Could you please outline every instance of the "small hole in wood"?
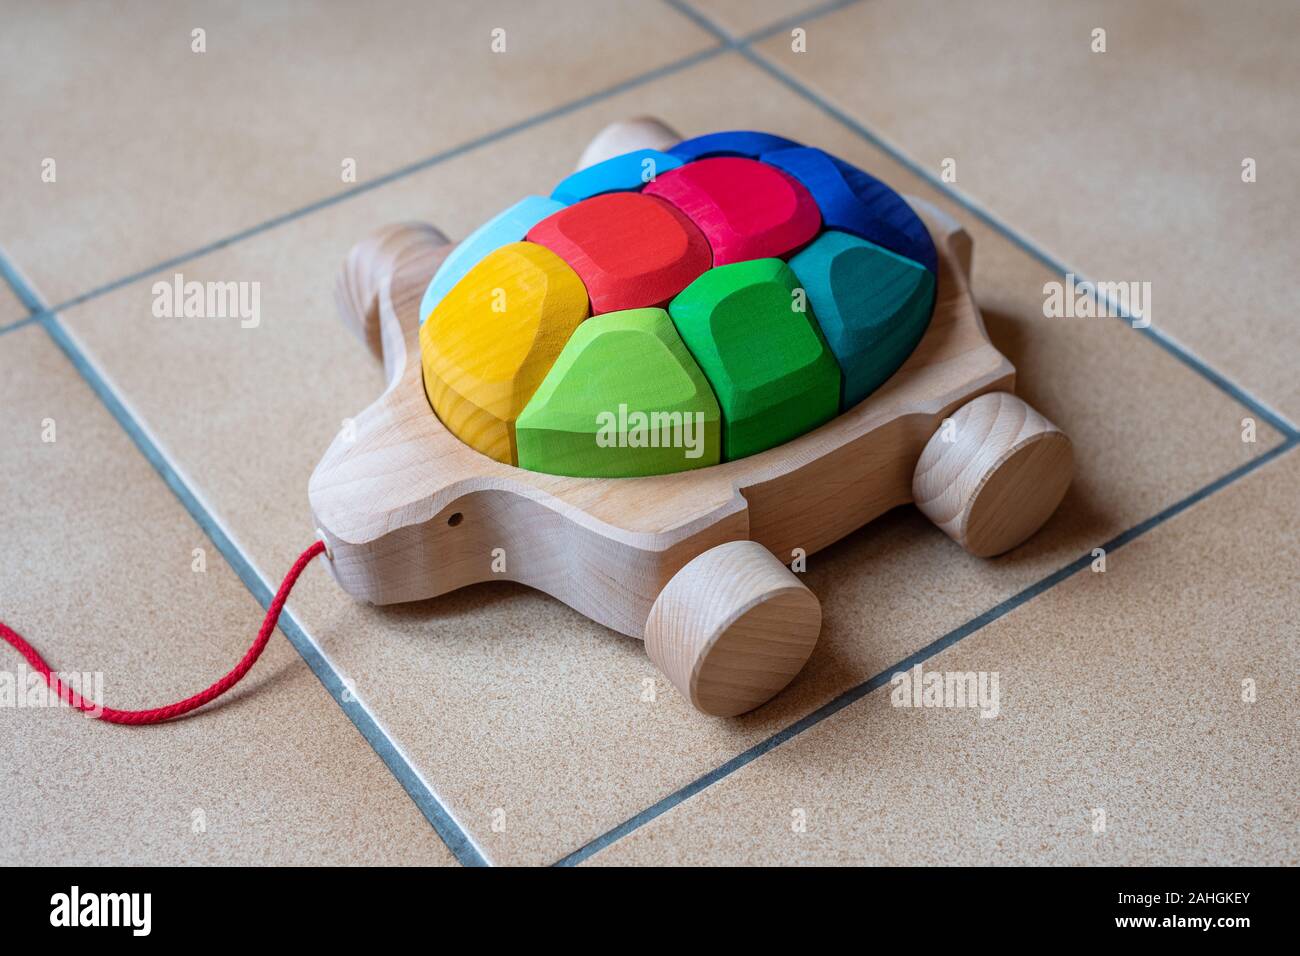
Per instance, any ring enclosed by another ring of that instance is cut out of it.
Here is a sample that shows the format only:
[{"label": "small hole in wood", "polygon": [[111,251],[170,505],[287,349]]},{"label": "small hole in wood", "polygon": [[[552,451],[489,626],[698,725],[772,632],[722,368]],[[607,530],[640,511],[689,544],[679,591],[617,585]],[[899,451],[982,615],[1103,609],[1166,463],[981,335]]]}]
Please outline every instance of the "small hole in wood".
[{"label": "small hole in wood", "polygon": [[463,519],[463,514],[459,512],[455,512],[449,517],[447,522],[449,526],[454,527],[460,524]]}]

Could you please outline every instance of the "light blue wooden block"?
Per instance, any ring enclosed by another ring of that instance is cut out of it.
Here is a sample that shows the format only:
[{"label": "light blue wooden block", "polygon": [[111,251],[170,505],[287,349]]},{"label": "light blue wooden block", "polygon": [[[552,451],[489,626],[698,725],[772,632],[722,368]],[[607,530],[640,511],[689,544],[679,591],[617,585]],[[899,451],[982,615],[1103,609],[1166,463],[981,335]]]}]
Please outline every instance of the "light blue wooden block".
[{"label": "light blue wooden block", "polygon": [[551,198],[569,204],[604,193],[637,190],[662,173],[682,165],[683,161],[675,156],[653,149],[641,149],[608,159],[572,174],[560,182],[552,192]]},{"label": "light blue wooden block", "polygon": [[488,221],[472,233],[447,256],[431,281],[423,297],[420,309],[421,325],[445,295],[479,262],[490,253],[508,244],[524,240],[526,235],[537,223],[566,206],[562,201],[534,195],[526,197]]}]

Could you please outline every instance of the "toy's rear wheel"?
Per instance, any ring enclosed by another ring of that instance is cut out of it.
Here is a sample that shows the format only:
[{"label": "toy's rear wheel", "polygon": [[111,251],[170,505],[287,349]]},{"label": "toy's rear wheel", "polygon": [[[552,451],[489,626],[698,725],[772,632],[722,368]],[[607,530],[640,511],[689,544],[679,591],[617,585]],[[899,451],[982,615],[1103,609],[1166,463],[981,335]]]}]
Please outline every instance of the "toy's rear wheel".
[{"label": "toy's rear wheel", "polygon": [[766,548],[752,541],[735,541],[716,546],[685,565],[669,582],[652,607],[646,624],[646,652],[674,685],[699,711],[718,716],[734,716],[758,707],[783,689],[801,670],[814,648],[822,625],[818,598]]}]

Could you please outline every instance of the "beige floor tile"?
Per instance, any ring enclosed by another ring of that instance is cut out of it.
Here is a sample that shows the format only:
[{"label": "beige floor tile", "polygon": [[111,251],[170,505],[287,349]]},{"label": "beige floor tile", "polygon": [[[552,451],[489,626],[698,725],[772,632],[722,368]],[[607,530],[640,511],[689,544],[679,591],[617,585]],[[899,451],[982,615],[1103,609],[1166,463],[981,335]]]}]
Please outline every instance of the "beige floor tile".
[{"label": "beige floor tile", "polygon": [[[0,864],[364,863],[449,864],[456,861],[391,774],[281,634],[276,634],[253,672],[226,701],[164,726],[134,728],[105,725],[68,710],[4,707],[0,715]],[[235,664],[264,616],[254,599],[41,328],[30,327],[8,334],[0,348],[0,489],[0,618],[28,637],[56,668],[103,673],[103,701],[123,709],[154,706],[191,695]],[[17,681],[28,672],[16,651],[0,645],[0,669]],[[193,570],[201,548],[206,571]],[[326,573],[312,567],[306,579]]]},{"label": "beige floor tile", "polygon": [[28,315],[28,311],[4,281],[0,279],[0,329],[23,319]]},{"label": "beige floor tile", "polygon": [[[1300,165],[1300,62],[1294,54],[1300,7],[1261,0],[1222,4],[1207,0],[1128,3],[1123,0],[1036,4],[1009,0],[957,5],[943,0],[871,0],[819,20],[808,54],[796,54],[777,36],[759,48],[937,176],[945,158],[956,160],[957,188],[1072,267],[1095,279],[1151,282],[1153,324],[1292,421],[1300,421],[1300,381],[1294,373],[1300,342],[1287,276],[1293,275],[1300,199],[1293,187]],[[1106,53],[1091,52],[1093,28],[1106,29]],[[1244,158],[1257,161],[1257,182],[1242,182]]]},{"label": "beige floor tile", "polygon": [[[881,688],[669,811],[591,858],[599,864],[943,864],[1296,865],[1300,860],[1300,807],[1294,785],[1300,770],[1300,706],[1294,689],[1300,650],[1295,638],[1296,579],[1300,578],[1300,453],[1291,451],[1112,554],[1105,575],[1084,571],[924,663],[925,672],[997,672],[999,713],[989,720],[970,709],[917,709],[891,706],[892,687]],[[1095,809],[1104,810],[1104,832],[1094,833]],[[1254,702],[1243,700],[1246,680],[1254,681]]]},{"label": "beige floor tile", "polygon": [[772,27],[785,20],[821,6],[813,0],[716,0],[690,0],[689,6],[719,27],[734,36],[743,37]]},{"label": "beige floor tile", "polygon": [[[6,184],[0,205],[8,248],[53,304],[349,188],[342,178],[345,158],[356,160],[356,182],[363,182],[679,59],[715,42],[707,33],[659,5],[620,0],[593,6],[580,0],[454,3],[382,2],[363,5],[272,2],[218,7],[189,0],[161,5],[135,0],[117,5],[30,5],[9,12],[0,40],[0,87],[6,91],[6,121],[0,125],[0,174]],[[206,53],[192,52],[194,29],[206,30]],[[505,53],[491,51],[496,28],[504,29]],[[45,159],[54,159],[55,183],[42,181]]]},{"label": "beige floor tile", "polygon": [[[773,704],[734,722],[701,718],[660,680],[655,701],[643,701],[643,680],[656,676],[639,643],[608,632],[548,598],[513,585],[484,585],[425,604],[383,609],[357,605],[319,575],[304,583],[296,611],[495,862],[552,862],[823,703],[1276,443],[1279,437],[1263,427],[1254,446],[1240,442],[1241,409],[1198,376],[1116,320],[1048,321],[1040,315],[1044,268],[986,229],[976,228],[976,279],[993,338],[1022,367],[1021,393],[1075,437],[1080,476],[1062,510],[1040,537],[994,563],[971,559],[910,509],[899,510],[812,559],[807,581],[822,598],[827,620],[820,645],[804,675]],[[261,326],[242,330],[234,320],[160,320],[150,317],[150,283],[138,283],[71,310],[65,320],[261,569],[275,574],[313,537],[305,491],[312,467],[342,422],[378,396],[380,373],[333,317],[333,272],[349,245],[380,222],[430,218],[456,237],[527,191],[545,190],[568,170],[583,141],[610,119],[647,112],[661,114],[690,135],[725,126],[766,128],[828,146],[912,193],[935,195],[919,182],[736,55],[726,55],[186,264],[186,279],[257,280],[263,284]]]}]

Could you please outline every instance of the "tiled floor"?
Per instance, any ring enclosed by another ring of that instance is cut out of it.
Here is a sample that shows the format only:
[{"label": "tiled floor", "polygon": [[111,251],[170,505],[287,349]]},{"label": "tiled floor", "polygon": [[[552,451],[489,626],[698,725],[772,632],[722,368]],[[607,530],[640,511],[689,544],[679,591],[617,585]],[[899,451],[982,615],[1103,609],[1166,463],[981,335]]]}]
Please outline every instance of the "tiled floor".
[{"label": "tiled floor", "polygon": [[[5,708],[0,743],[0,799],[5,807],[0,855],[4,863],[455,863],[453,856],[289,643],[276,639],[243,687],[201,715],[159,727],[132,730],[92,721],[65,709]],[[29,633],[56,668],[102,674],[103,699],[125,708],[147,707],[187,696],[229,667],[243,650],[262,615],[256,601],[39,325],[7,333],[0,349],[0,443],[0,483],[5,490],[0,582],[4,618]],[[6,646],[4,668],[22,678],[15,655]]]},{"label": "tiled floor", "polygon": [[[892,686],[871,694],[593,857],[593,864],[698,864],[723,859],[749,864],[797,862],[976,865],[1006,862],[1151,865],[1298,865],[1300,852],[1295,815],[1295,779],[1300,766],[1300,703],[1295,692],[1300,646],[1295,639],[1295,568],[1300,559],[1300,458],[1292,454],[1258,470],[1116,552],[1103,574],[1087,569],[926,662],[925,670],[998,674],[998,712],[989,720],[973,709],[894,707]],[[1244,700],[1246,681],[1253,683],[1254,700]]]},{"label": "tiled floor", "polygon": [[[26,118],[65,154],[56,184],[32,184],[0,195],[5,250],[48,304],[72,303],[57,320],[0,334],[7,398],[4,425],[29,439],[46,415],[34,395],[95,410],[100,431],[129,428],[53,475],[17,442],[3,504],[40,575],[5,567],[0,615],[69,667],[140,665],[109,700],[127,705],[198,686],[241,650],[261,615],[239,579],[275,581],[312,537],[305,482],[336,429],[378,395],[380,373],[332,315],[333,270],[351,243],[382,222],[425,218],[460,236],[516,195],[549,189],[603,124],[632,114],[660,114],[687,135],[722,127],[762,127],[827,147],[958,216],[976,239],[976,288],[992,338],[1019,368],[1019,392],[1073,436],[1079,473],[1061,512],[1028,545],[992,563],[969,558],[910,509],[896,511],[812,559],[806,580],[822,599],[826,628],[807,670],[776,702],[736,721],[701,718],[660,680],[646,701],[643,680],[658,676],[637,642],[606,631],[546,597],[511,585],[484,586],[418,605],[381,609],[357,605],[314,567],[295,592],[291,627],[344,713],[284,641],[232,704],[140,735],[105,727],[152,760],[189,766],[191,747],[243,765],[203,767],[208,787],[223,785],[230,831],[196,848],[187,829],[148,844],[150,859],[303,859],[324,835],[320,859],[443,861],[481,862],[940,859],[960,831],[965,860],[1294,860],[1297,809],[1284,781],[1295,778],[1294,716],[1294,670],[1297,549],[1294,432],[1258,402],[1287,408],[1275,369],[1297,355],[1273,293],[1257,288],[1249,313],[1198,280],[1156,302],[1155,323],[1211,366],[1113,319],[1044,320],[1042,283],[1060,277],[1048,256],[1007,236],[1052,237],[1034,216],[1072,198],[1033,172],[1062,158],[988,160],[1031,168],[1005,200],[963,161],[957,185],[989,211],[987,222],[914,171],[934,165],[874,118],[907,126],[909,84],[878,79],[861,100],[862,44],[878,41],[876,15],[914,46],[934,30],[874,0],[809,14],[767,3],[634,4],[578,31],[574,12],[488,5],[417,28],[404,5],[366,30],[300,11],[212,21],[208,57],[224,36],[299,121],[230,132],[260,96],[248,76],[228,91],[194,72],[229,70],[188,52],[190,12],[174,13],[148,42],[155,64],[126,74],[86,121],[58,109],[144,41],[124,31],[66,78],[57,69],[94,25],[71,30],[28,14],[14,32],[47,44],[39,67],[26,45],[4,40]],[[1001,671],[1005,714],[984,722],[967,713],[893,711],[883,679],[912,655],[931,667]],[[151,283],[180,271],[187,279],[261,282],[261,323],[153,318]],[[1186,692],[1173,658],[1259,679],[1259,702],[1243,710],[1216,699],[1191,722],[1162,693],[1132,694],[1136,673]],[[428,48],[419,30],[446,38],[419,75],[436,97],[396,97],[383,90],[402,71],[364,70],[376,88],[337,90],[342,64]],[[6,769],[5,789],[29,814],[0,824],[63,829],[70,846],[114,835]],[[68,715],[16,712],[14,765],[96,726]],[[1067,266],[1101,276],[1104,225],[1129,213],[1106,208],[1048,247]],[[144,778],[117,764],[85,770],[131,794],[119,832],[167,812]],[[124,113],[164,66],[174,89],[159,103],[172,128],[134,127]],[[1148,721],[1180,746],[1128,749],[1112,777],[1098,771],[1118,734]],[[1193,250],[1247,273],[1256,243],[1199,239]],[[1223,765],[1268,777],[1228,821]],[[1152,235],[1132,261],[1164,290],[1172,245]],[[1256,603],[1222,643],[1209,628],[1253,585]],[[1253,350],[1221,332],[1228,320],[1279,337],[1280,348]],[[107,470],[131,495],[110,512],[85,485]],[[779,28],[758,50],[719,48],[709,18],[735,36]],[[950,125],[973,157],[1000,146],[959,116]],[[298,33],[315,56],[276,64],[276,36]],[[1167,814],[1211,814],[1196,841],[1172,831]],[[90,587],[60,583],[71,536]],[[1098,545],[1113,552],[1106,575],[1072,574]],[[1106,180],[1122,206],[1124,165],[1174,160],[1134,152]],[[336,179],[338,156],[363,156],[354,193]],[[1089,814],[1098,801],[1111,809],[1105,844],[1092,839]],[[499,23],[519,58],[481,53]],[[209,551],[201,598],[188,563],[194,546]],[[217,806],[186,783],[167,806]],[[1225,763],[1199,773],[1207,727]],[[786,23],[807,29],[809,54],[790,54]],[[1270,165],[1295,164],[1295,146],[1269,140]],[[62,519],[46,486],[88,507]],[[1161,774],[1178,784],[1156,798],[1136,786]],[[85,388],[50,336],[67,347],[98,392]],[[1219,564],[1187,563],[1188,541],[1216,554]],[[107,614],[114,638],[76,641]],[[983,771],[962,792],[950,761]],[[183,54],[159,54],[158,38],[179,31]],[[904,149],[903,163],[872,144],[875,131]],[[121,564],[133,569],[126,596],[108,582]],[[1078,757],[1046,768],[1068,734]],[[38,170],[45,146],[23,144],[22,157]],[[807,810],[807,832],[790,830],[791,809]],[[160,559],[173,526],[179,564]],[[1245,417],[1257,419],[1256,441],[1242,442]],[[139,451],[151,451],[180,502]],[[101,142],[96,124],[134,142]]]},{"label": "tiled floor", "polygon": [[[760,45],[760,52],[836,103],[931,175],[939,176],[945,159],[955,160],[955,188],[1083,275],[1103,281],[1150,281],[1152,323],[1293,422],[1300,420],[1300,379],[1294,374],[1300,339],[1289,283],[1274,280],[1295,271],[1300,197],[1293,186],[1300,173],[1299,59],[1293,42],[1300,29],[1300,4],[1265,1],[1164,0],[1043,3],[1003,0],[966,4],[937,0],[869,0],[830,14],[812,26],[808,54],[791,53],[788,37],[774,36]],[[1243,182],[1243,161],[1255,160],[1255,182]],[[1093,52],[1095,29],[1105,30],[1105,52]]]},{"label": "tiled floor", "polygon": [[6,284],[0,286],[0,328],[3,328],[14,322],[22,320],[27,314],[26,308]]}]

